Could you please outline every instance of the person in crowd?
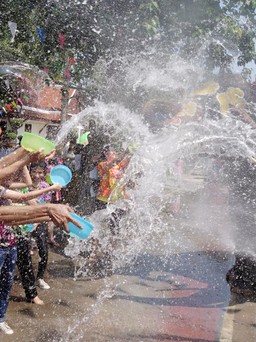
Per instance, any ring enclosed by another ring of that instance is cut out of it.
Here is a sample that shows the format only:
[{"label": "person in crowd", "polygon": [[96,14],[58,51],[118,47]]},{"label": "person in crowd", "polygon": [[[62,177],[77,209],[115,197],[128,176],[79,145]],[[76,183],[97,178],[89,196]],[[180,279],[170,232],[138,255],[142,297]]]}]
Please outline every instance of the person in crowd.
[{"label": "person in crowd", "polygon": [[[24,288],[27,301],[37,304],[42,305],[45,303],[38,297],[38,295],[36,288],[36,279],[34,273],[30,249],[31,234],[29,234],[27,228],[27,224],[22,226],[16,226],[16,230],[17,234],[16,238],[17,244],[17,264],[20,274],[23,287]],[[51,194],[55,192],[59,192],[61,188],[60,184],[55,184],[50,186],[46,183],[48,186],[47,187],[41,186],[41,188],[31,191],[30,194],[37,192],[37,201],[50,202]],[[45,254],[47,257],[48,251],[47,246],[45,247],[44,243],[45,238],[45,234],[41,234],[43,235],[38,237],[40,249],[39,248],[39,252],[41,259],[39,263],[39,267],[40,269],[40,264],[44,265],[45,261]],[[29,184],[28,186],[31,190],[33,183],[29,175]],[[33,163],[31,167],[32,168],[39,164],[44,168],[44,164],[40,163]],[[35,224],[34,230],[37,228]],[[27,202],[30,204],[32,201]],[[39,166],[39,172],[41,169]],[[49,224],[53,224],[51,221]],[[29,194],[27,191],[25,193]],[[43,245],[43,250],[41,247]]]},{"label": "person in crowd", "polygon": [[[59,244],[55,241],[54,236],[54,226],[53,222],[49,222],[48,225],[48,243],[54,247],[59,247]],[[53,159],[52,159],[47,162],[47,166],[46,175],[49,175],[51,171],[52,168],[58,165],[63,165],[63,161],[62,158],[58,157]],[[51,199],[51,203],[61,203],[62,198],[62,194],[61,190],[60,190],[52,193]],[[45,181],[48,182],[47,176],[46,178],[45,176]]]},{"label": "person in crowd", "polygon": [[[13,283],[13,279],[17,254],[16,242],[15,238],[15,234],[12,228],[5,225],[6,224],[1,224],[0,227],[0,292],[0,330],[3,330],[5,333],[10,334],[14,332],[8,325],[5,321],[6,312],[8,304],[9,293],[11,289]],[[8,189],[0,185],[0,205],[10,205],[10,200],[16,202],[22,202],[31,200],[42,194],[46,191],[53,190],[53,187],[47,188],[48,189],[34,191],[26,194],[11,190]],[[59,188],[57,185],[57,190]],[[54,189],[56,188],[55,184]]]},{"label": "person in crowd", "polygon": [[78,177],[80,179],[80,183],[78,197],[78,201],[81,208],[84,214],[92,214],[97,208],[96,202],[97,200],[97,192],[99,183],[99,179],[98,175],[97,166],[101,161],[105,159],[102,153],[104,146],[109,143],[109,136],[106,135],[102,127],[96,127],[96,123],[92,118],[89,122],[88,130],[91,132],[88,136],[88,144],[80,147],[79,152],[81,155],[81,166]]},{"label": "person in crowd", "polygon": [[[107,145],[103,150],[101,160],[98,164],[97,167],[92,176],[97,180],[97,189],[95,194],[97,197],[95,201],[96,210],[106,209],[108,203],[112,203],[118,200],[122,200],[126,197],[125,184],[120,184],[124,176],[124,172],[127,167],[132,154],[127,151],[121,156],[117,154],[114,147]],[[111,248],[113,248],[115,243],[115,238],[119,233],[119,223],[121,218],[127,211],[117,207],[111,214],[108,220],[107,224],[111,234],[111,247],[104,251],[98,239],[96,238],[92,238],[88,239],[88,265],[87,274],[93,277],[97,277],[105,275],[110,275],[112,272],[112,263]]]},{"label": "person in crowd", "polygon": [[[0,293],[0,330],[3,330],[5,333],[10,334],[13,332],[12,330],[5,321],[5,317],[8,303],[9,294],[12,288],[14,272],[17,255],[17,248],[16,244],[15,233],[12,228],[5,225],[6,224],[1,223],[0,226]],[[11,190],[7,189],[0,185],[0,204],[1,206],[10,204],[9,200],[12,200],[14,202],[25,202],[41,195],[45,192],[61,188],[57,185],[41,190],[37,190],[26,194]],[[29,265],[23,264],[24,267],[20,269],[24,281],[24,276],[27,276],[23,272],[24,268],[28,267]],[[35,294],[34,302],[41,305],[40,300]],[[29,254],[29,249],[22,252]],[[32,289],[29,289],[30,294]],[[20,248],[23,246],[19,246]]]},{"label": "person in crowd", "polygon": [[[35,282],[29,245],[29,238],[27,234],[28,233],[26,224],[25,226],[14,227],[15,238],[17,250],[17,263],[21,276],[22,283],[26,294],[27,300],[37,304],[44,304],[39,298],[36,291],[35,286]],[[48,192],[57,191],[61,188],[59,184],[56,184],[40,190],[36,190],[29,193],[21,193],[14,191],[8,189],[3,193],[2,198],[6,200],[10,200],[15,203],[22,203],[30,201],[35,198]],[[4,246],[6,242],[2,238],[0,244],[4,244]],[[2,237],[4,232],[2,231],[0,237]],[[7,232],[6,235],[7,235],[11,232]],[[16,187],[18,184],[15,183]],[[12,228],[7,228],[10,230]]]},{"label": "person in crowd", "polygon": [[[44,274],[47,266],[48,258],[48,222],[40,223],[34,227],[34,229],[31,235],[35,238],[38,249],[40,259],[38,267],[38,271],[36,279],[37,285],[41,288],[46,290],[51,288],[45,281],[44,279]],[[49,187],[48,183],[44,181],[46,168],[46,163],[42,162],[37,163],[31,163],[30,168],[30,175],[32,180],[32,184],[28,191],[39,190],[44,189]],[[38,200],[44,203],[50,203],[52,199],[52,192],[46,192],[38,197]],[[55,190],[60,190],[62,187],[55,188]]]},{"label": "person in crowd", "polygon": [[229,186],[229,201],[230,215],[234,228],[235,244],[236,242],[235,262],[233,266],[228,272],[226,278],[232,292],[248,295],[256,295],[256,260],[254,255],[255,247],[255,227],[256,197],[256,165],[254,161],[241,156],[236,158],[225,158],[224,173],[227,177],[227,181]]},{"label": "person in crowd", "polygon": [[[125,183],[120,184],[124,179],[124,173],[128,165],[132,155],[127,149],[120,157],[113,146],[107,145],[103,151],[104,160],[99,163],[97,168],[99,180],[99,182],[96,203],[97,210],[105,209],[109,203],[112,203],[127,197],[125,189],[126,185]],[[98,239],[93,239],[92,244],[92,252],[88,259],[92,268],[94,264],[98,265],[102,264],[106,269],[106,270],[109,275],[112,268],[111,257],[108,250],[108,253],[103,253],[106,263],[100,263],[98,256],[102,255],[101,247]],[[113,237],[111,244],[112,248],[114,248],[115,242],[115,237],[119,235],[120,227],[119,223],[121,219],[126,212],[126,210],[121,208],[116,208],[110,215],[108,222],[108,226]]]},{"label": "person in crowd", "polygon": [[97,195],[98,205],[98,209],[105,208],[108,202],[113,202],[119,199],[126,197],[125,191],[125,187],[121,186],[117,188],[119,182],[124,176],[124,172],[128,165],[132,155],[129,151],[126,151],[123,156],[119,157],[117,153],[113,147],[108,145],[104,148],[103,153],[105,160],[99,163],[97,169],[100,182]]}]

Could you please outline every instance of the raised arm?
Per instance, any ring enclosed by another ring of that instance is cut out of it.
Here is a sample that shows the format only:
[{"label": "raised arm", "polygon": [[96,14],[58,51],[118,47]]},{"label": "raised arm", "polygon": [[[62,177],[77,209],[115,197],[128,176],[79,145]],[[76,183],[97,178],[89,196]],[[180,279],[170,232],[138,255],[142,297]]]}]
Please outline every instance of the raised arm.
[{"label": "raised arm", "polygon": [[[42,153],[44,149],[40,149],[39,151],[33,152],[32,153],[26,150],[22,147],[19,147],[19,148],[5,156],[0,159],[0,164],[1,168],[4,168],[9,166],[19,160],[20,160],[29,155],[34,155],[34,156],[36,159],[32,161],[37,161],[51,159],[53,158],[55,154],[55,150],[53,150],[46,154],[42,155]],[[35,157],[36,155],[37,157],[37,158]]]},{"label": "raised arm", "polygon": [[[19,154],[16,154],[14,159],[11,160],[17,160],[11,164],[5,167],[6,163],[4,160],[5,157],[0,160],[0,184],[14,178],[16,174],[17,171],[21,168],[27,165],[32,162],[35,162],[47,159],[53,157],[55,151],[48,152],[50,153],[46,155],[42,155],[42,151],[40,151],[29,153],[28,154],[26,150],[26,155],[21,159],[18,158]],[[20,156],[23,152],[21,151]],[[14,154],[14,151],[13,153],[10,154]],[[24,148],[23,151],[25,151]]]},{"label": "raised arm", "polygon": [[10,165],[21,159],[22,159],[27,155],[30,153],[23,148],[21,147],[0,159],[0,164],[2,168],[8,167]]},{"label": "raised arm", "polygon": [[128,151],[127,150],[123,157],[123,159],[119,162],[119,166],[123,169],[127,168],[130,161],[132,157],[132,154]]},{"label": "raised arm", "polygon": [[28,157],[23,158],[15,162],[8,166],[2,168],[1,160],[0,163],[0,168],[1,166],[0,175],[0,184],[2,184],[2,183],[10,180],[10,178],[14,178],[17,174],[17,171],[21,168],[28,164],[29,163],[28,159],[29,161]]},{"label": "raised arm", "polygon": [[23,181],[24,182],[19,181],[15,182],[15,181],[10,184],[9,184],[8,188],[11,189],[22,189],[28,187],[30,187],[32,185],[32,181],[28,170],[27,166],[24,166],[22,170],[22,174],[21,178]]}]

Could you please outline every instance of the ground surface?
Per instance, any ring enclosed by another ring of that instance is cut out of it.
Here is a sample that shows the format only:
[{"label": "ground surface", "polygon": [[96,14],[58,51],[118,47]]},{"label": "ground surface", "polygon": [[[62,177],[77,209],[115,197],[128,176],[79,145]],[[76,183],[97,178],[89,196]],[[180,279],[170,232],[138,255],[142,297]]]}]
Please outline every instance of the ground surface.
[{"label": "ground surface", "polygon": [[74,266],[70,260],[51,251],[47,280],[51,286],[49,291],[39,290],[40,296],[47,304],[42,307],[22,301],[23,291],[18,282],[14,286],[8,312],[8,322],[15,330],[15,334],[11,336],[1,335],[1,342],[14,341],[28,342],[79,341],[116,341],[120,342],[131,341],[149,342],[168,341],[231,341],[252,342],[256,340],[256,323],[255,318],[256,308],[255,299],[236,296],[230,296],[230,292],[225,280],[225,275],[233,261],[233,256],[222,252],[217,252],[193,251],[195,252],[175,254],[164,266],[159,257],[150,255],[139,258],[133,268],[123,270],[122,274],[117,274],[105,279],[91,280],[81,279],[74,281],[73,276]]}]

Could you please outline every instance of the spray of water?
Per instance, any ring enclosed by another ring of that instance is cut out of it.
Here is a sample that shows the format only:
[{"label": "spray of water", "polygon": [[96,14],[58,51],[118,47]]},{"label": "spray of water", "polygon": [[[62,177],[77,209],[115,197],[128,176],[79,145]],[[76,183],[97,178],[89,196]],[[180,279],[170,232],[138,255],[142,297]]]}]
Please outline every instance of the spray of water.
[{"label": "spray of water", "polygon": [[[198,64],[186,62],[175,56],[160,59],[151,52],[147,58],[134,59],[133,64],[123,60],[119,67],[122,71],[122,78],[125,82],[121,89],[115,73],[110,79],[107,88],[105,82],[105,99],[110,93],[109,102],[100,101],[75,116],[63,126],[55,142],[60,145],[66,138],[70,130],[77,125],[87,126],[89,119],[93,119],[104,128],[112,141],[121,141],[124,149],[135,144],[136,148],[123,181],[134,180],[135,187],[127,190],[129,198],[109,205],[107,209],[94,212],[88,219],[96,226],[92,235],[99,239],[103,249],[112,247],[112,237],[106,226],[106,219],[113,210],[126,208],[127,214],[120,220],[120,233],[112,250],[113,272],[119,270],[126,265],[133,263],[140,254],[154,254],[161,255],[164,263],[173,252],[188,251],[198,248],[202,250],[245,250],[254,255],[254,241],[248,245],[249,235],[235,229],[230,220],[228,203],[229,197],[229,176],[222,167],[216,170],[216,161],[221,157],[222,165],[241,156],[251,161],[255,154],[255,131],[246,123],[235,117],[222,115],[216,103],[216,95],[193,98],[200,104],[203,114],[200,121],[192,122],[178,126],[168,125],[154,129],[144,121],[142,105],[137,97],[128,110],[127,100],[143,87],[146,96],[162,93],[164,98],[174,99],[178,89],[183,88],[185,92],[177,99],[182,107],[191,97],[191,92],[198,87],[204,76]],[[106,277],[104,290],[98,295],[96,303],[86,311],[83,317],[69,329],[66,341],[82,340],[83,336],[78,328],[83,326],[83,333],[91,328],[93,320],[89,319],[98,313],[104,301],[114,295],[116,284]],[[86,276],[86,261],[81,257],[88,247],[87,242],[71,239],[66,249],[66,254],[79,261],[75,276]],[[119,101],[112,102],[116,88],[118,88]],[[178,160],[182,160],[183,167],[179,166]]]}]

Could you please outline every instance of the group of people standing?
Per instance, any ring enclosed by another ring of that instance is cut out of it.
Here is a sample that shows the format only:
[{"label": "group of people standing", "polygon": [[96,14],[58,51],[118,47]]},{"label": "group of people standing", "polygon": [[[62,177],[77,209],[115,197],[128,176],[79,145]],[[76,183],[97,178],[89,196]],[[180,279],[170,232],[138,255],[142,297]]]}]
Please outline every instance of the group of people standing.
[{"label": "group of people standing", "polygon": [[[44,281],[44,273],[46,268],[48,257],[48,222],[52,223],[68,232],[68,221],[71,221],[81,229],[81,225],[70,216],[72,209],[67,205],[51,203],[51,196],[53,192],[60,191],[61,187],[58,183],[51,186],[44,181],[46,166],[46,161],[53,158],[55,151],[45,155],[42,151],[35,152],[31,153],[20,147],[0,160],[0,330],[7,334],[12,334],[13,330],[6,322],[6,313],[8,305],[9,297],[13,282],[16,260],[25,292],[27,300],[36,304],[42,305],[43,301],[38,296],[36,286],[49,290],[50,286]],[[38,248],[40,258],[37,275],[35,277],[31,256],[29,224],[34,224],[31,235],[35,238]],[[21,191],[16,189],[23,189],[27,187],[27,191]],[[14,203],[23,204],[14,207]]]},{"label": "group of people standing", "polygon": [[[54,153],[45,155],[42,151],[30,153],[20,147],[0,159],[0,330],[7,334],[12,334],[13,330],[6,322],[6,314],[10,292],[12,287],[16,264],[19,271],[19,275],[24,289],[27,301],[39,305],[45,304],[38,296],[37,287],[47,290],[51,288],[45,280],[44,276],[48,260],[48,243],[56,244],[53,238],[53,229],[54,225],[68,231],[67,222],[71,221],[81,227],[70,215],[72,209],[67,205],[59,204],[61,187],[59,184],[49,185],[45,180],[46,175],[53,164]],[[84,149],[82,157],[83,168],[80,175],[82,180],[94,173],[94,184],[89,183],[89,195],[94,199],[92,211],[106,208],[107,204],[126,197],[125,184],[120,184],[132,155],[127,151],[118,154],[114,147],[108,144],[104,146],[100,152],[95,154],[95,150]],[[119,221],[124,212],[117,210],[110,215],[109,224],[110,234],[115,235],[119,234]],[[39,261],[36,275],[33,267],[31,237],[36,243],[39,255]],[[94,246],[97,250],[100,245],[99,241],[94,239]],[[88,168],[89,174],[84,171],[85,164]],[[97,138],[92,144],[98,143]]]}]

